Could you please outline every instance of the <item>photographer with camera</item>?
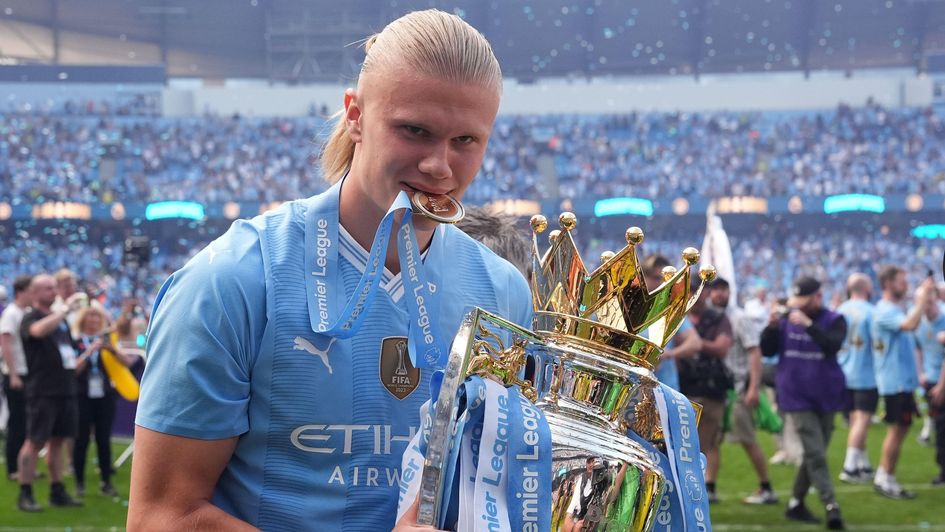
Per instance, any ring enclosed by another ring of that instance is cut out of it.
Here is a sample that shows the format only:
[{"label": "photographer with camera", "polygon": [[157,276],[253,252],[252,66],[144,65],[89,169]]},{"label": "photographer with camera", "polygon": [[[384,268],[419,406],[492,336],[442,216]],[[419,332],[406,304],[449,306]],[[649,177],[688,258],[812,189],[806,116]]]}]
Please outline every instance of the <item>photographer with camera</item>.
[{"label": "photographer with camera", "polygon": [[698,428],[700,444],[707,461],[705,477],[709,503],[717,502],[715,486],[720,464],[720,446],[723,435],[723,421],[727,392],[734,387],[734,380],[724,361],[733,344],[732,325],[725,313],[708,305],[709,290],[704,290],[689,312],[688,318],[701,339],[701,349],[695,356],[678,360],[680,391],[692,401],[702,405],[703,409]]},{"label": "photographer with camera", "polygon": [[795,281],[786,307],[775,307],[761,336],[762,356],[771,356],[780,353],[776,377],[776,386],[780,408],[793,421],[801,440],[803,459],[795,479],[792,494],[785,515],[790,520],[815,523],[820,521],[806,507],[804,499],[811,485],[815,487],[826,509],[827,529],[842,530],[844,525],[834,491],[826,458],[826,452],[834,426],[835,413],[844,409],[846,402],[846,387],[844,375],[836,357],[846,336],[847,324],[843,316],[824,308],[820,281],[810,277],[801,277]]}]

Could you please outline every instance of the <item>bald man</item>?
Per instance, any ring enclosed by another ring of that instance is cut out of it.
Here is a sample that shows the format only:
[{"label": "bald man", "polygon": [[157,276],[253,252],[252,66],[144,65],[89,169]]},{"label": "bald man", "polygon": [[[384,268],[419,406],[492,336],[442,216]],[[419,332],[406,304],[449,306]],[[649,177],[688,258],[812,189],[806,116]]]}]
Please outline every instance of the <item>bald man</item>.
[{"label": "bald man", "polygon": [[62,448],[65,440],[76,436],[78,415],[75,400],[75,374],[77,346],[71,335],[66,316],[81,305],[79,298],[71,297],[65,302],[57,301],[57,282],[51,275],[39,274],[31,280],[32,309],[23,316],[20,331],[29,377],[25,384],[27,423],[27,435],[18,457],[18,471],[20,487],[18,507],[21,511],[34,512],[42,510],[33,497],[32,484],[39,452],[48,442],[49,446],[47,457],[51,483],[50,506],[82,506],[66,490],[62,482],[64,465]]},{"label": "bald man", "polygon": [[872,282],[869,277],[862,273],[854,273],[849,276],[847,283],[848,299],[838,307],[837,311],[844,316],[848,324],[847,335],[838,357],[845,376],[849,398],[849,429],[846,454],[843,467],[839,477],[841,481],[851,483],[863,483],[871,480],[873,472],[866,450],[866,438],[871,418],[876,409],[878,401],[878,394],[873,367],[873,359],[870,332],[870,324],[873,308],[870,299],[872,292]]}]

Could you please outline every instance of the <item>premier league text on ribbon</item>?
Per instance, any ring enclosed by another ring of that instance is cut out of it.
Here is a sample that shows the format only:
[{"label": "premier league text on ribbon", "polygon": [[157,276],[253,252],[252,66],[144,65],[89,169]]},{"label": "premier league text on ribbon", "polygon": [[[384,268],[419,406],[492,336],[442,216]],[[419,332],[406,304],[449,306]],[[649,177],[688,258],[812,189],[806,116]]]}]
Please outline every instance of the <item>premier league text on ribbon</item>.
[{"label": "premier league text on ribbon", "polygon": [[332,243],[328,235],[328,221],[323,218],[319,218],[316,223],[316,258],[315,262],[317,269],[312,271],[312,275],[323,279],[316,279],[315,298],[317,303],[319,323],[318,324],[318,332],[323,332],[327,330],[329,326],[328,297],[328,291],[326,283],[324,279],[327,273],[328,252],[331,247]]},{"label": "premier league text on ribbon", "polygon": [[424,299],[420,292],[425,288],[419,280],[417,272],[416,254],[413,248],[413,244],[411,236],[411,228],[408,224],[404,224],[401,228],[400,232],[404,247],[407,252],[406,257],[407,273],[410,279],[414,283],[413,292],[418,310],[417,324],[422,330],[424,343],[429,346],[435,342],[431,331],[430,321]]}]

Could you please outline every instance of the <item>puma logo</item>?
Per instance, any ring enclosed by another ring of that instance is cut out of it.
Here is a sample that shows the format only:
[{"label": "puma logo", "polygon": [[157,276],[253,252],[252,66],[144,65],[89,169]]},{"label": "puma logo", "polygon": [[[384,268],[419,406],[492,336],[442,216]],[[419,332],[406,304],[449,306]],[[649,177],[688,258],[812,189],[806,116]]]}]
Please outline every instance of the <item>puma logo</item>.
[{"label": "puma logo", "polygon": [[298,350],[305,351],[320,358],[328,370],[329,374],[332,374],[332,368],[329,361],[328,352],[336,339],[337,338],[332,338],[324,349],[319,349],[306,339],[300,336],[297,336],[294,341],[293,349]]}]

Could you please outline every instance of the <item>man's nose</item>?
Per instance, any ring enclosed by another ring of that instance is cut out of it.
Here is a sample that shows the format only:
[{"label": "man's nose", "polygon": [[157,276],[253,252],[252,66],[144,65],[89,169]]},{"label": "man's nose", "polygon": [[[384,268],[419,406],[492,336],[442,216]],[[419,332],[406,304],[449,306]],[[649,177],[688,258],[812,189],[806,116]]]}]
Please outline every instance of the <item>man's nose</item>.
[{"label": "man's nose", "polygon": [[419,170],[423,173],[438,179],[447,179],[452,177],[452,172],[449,162],[449,141],[435,144],[419,163]]}]

